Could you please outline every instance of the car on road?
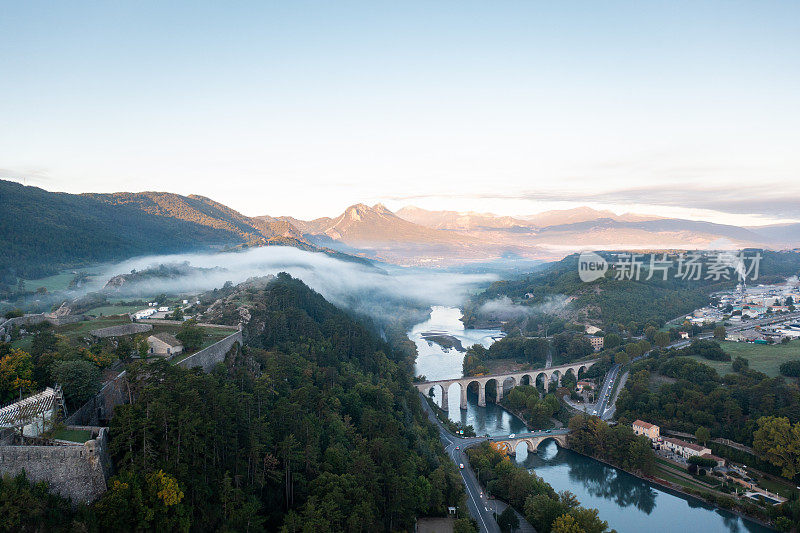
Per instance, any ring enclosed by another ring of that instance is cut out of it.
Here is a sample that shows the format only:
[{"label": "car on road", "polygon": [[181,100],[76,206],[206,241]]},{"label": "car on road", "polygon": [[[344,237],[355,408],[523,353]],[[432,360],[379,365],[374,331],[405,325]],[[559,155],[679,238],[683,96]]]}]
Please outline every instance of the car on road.
[{"label": "car on road", "polygon": [[460,469],[464,469],[464,464],[462,463],[460,463],[459,466]]},{"label": "car on road", "polygon": [[516,435],[517,434],[513,433],[509,435],[508,438],[512,438],[512,439],[516,437]]}]

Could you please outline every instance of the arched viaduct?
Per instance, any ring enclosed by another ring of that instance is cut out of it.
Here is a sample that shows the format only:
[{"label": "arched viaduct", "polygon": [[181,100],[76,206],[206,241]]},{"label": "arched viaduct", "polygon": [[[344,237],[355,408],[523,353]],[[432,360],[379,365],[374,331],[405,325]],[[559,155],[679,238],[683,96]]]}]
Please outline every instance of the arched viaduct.
[{"label": "arched viaduct", "polygon": [[467,389],[473,382],[478,384],[478,406],[486,406],[486,385],[494,380],[496,388],[496,399],[497,403],[502,399],[504,386],[507,381],[511,380],[511,388],[521,384],[536,385],[538,379],[542,377],[545,391],[549,390],[550,382],[555,382],[556,386],[560,386],[561,379],[567,372],[571,372],[577,379],[581,373],[597,363],[598,359],[583,361],[547,368],[492,375],[475,376],[444,380],[438,380],[414,383],[418,390],[425,395],[428,395],[433,387],[439,385],[442,389],[442,410],[449,410],[448,401],[448,391],[450,386],[455,383],[459,383],[461,400],[460,405],[461,409],[467,409]]}]

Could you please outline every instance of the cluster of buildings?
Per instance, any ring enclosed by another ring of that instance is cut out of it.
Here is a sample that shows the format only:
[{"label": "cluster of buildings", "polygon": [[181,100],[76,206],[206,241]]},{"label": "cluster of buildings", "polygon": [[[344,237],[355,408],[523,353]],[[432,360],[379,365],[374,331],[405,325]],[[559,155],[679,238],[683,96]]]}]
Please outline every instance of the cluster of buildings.
[{"label": "cluster of buildings", "polygon": [[[167,306],[161,305],[157,302],[148,302],[148,308],[137,311],[130,314],[131,320],[154,319],[164,319],[168,317],[166,316],[175,310]],[[180,308],[185,310],[192,306],[187,299],[184,299]],[[195,303],[200,304],[199,300]]]},{"label": "cluster of buildings", "polygon": [[638,435],[643,435],[649,438],[656,449],[666,450],[677,456],[687,459],[694,457],[702,457],[714,460],[717,464],[713,468],[715,474],[721,477],[726,481],[739,486],[743,489],[742,496],[758,501],[763,501],[776,505],[787,500],[783,497],[758,486],[757,482],[750,478],[744,467],[727,462],[723,459],[712,454],[710,449],[701,445],[687,442],[676,438],[661,437],[659,426],[640,420],[635,420],[632,425],[633,431]]},{"label": "cluster of buildings", "polygon": [[632,423],[632,428],[635,434],[639,435],[643,435],[650,439],[655,448],[669,451],[675,455],[687,459],[694,456],[705,457],[715,460],[719,467],[724,466],[725,460],[712,454],[710,449],[701,445],[684,441],[680,439],[668,437],[661,437],[659,426],[641,420],[637,420]]},{"label": "cluster of buildings", "polygon": [[753,319],[762,318],[768,314],[777,314],[790,312],[800,301],[800,285],[796,278],[790,278],[785,284],[777,285],[758,285],[754,287],[746,287],[740,284],[735,290],[721,292],[716,294],[719,298],[719,302],[716,308],[708,308],[707,313],[722,312],[730,316],[730,320],[735,321],[747,318]]}]

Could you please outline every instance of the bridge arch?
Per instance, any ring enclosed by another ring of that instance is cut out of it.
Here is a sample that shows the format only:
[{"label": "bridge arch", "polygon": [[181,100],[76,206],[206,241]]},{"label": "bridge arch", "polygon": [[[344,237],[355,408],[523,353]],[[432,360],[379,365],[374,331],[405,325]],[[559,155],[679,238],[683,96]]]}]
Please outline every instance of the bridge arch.
[{"label": "bridge arch", "polygon": [[555,384],[556,388],[560,386],[561,384],[561,379],[564,373],[560,370],[556,369],[551,372],[549,379],[549,385],[551,384]]},{"label": "bridge arch", "polygon": [[434,404],[438,399],[438,405],[443,409],[447,410],[446,404],[444,401],[446,398],[446,391],[447,383],[434,383],[424,389],[424,394],[428,397],[434,399]]},{"label": "bridge arch", "polygon": [[549,376],[544,372],[539,372],[536,376],[534,381],[534,385],[538,387],[540,384],[545,393],[548,389]]},{"label": "bridge arch", "polygon": [[517,379],[513,376],[509,376],[502,379],[500,390],[503,396],[510,390],[518,385]]},{"label": "bridge arch", "polygon": [[468,390],[472,388],[478,396],[478,406],[485,406],[485,382],[477,378],[470,378],[461,383],[463,387],[462,392],[462,408],[466,410],[467,406],[466,403]]},{"label": "bridge arch", "polygon": [[[463,385],[458,381],[452,381],[443,385],[445,392],[443,400],[448,400],[455,395],[455,397],[459,397],[463,396],[462,391]],[[443,407],[444,410],[449,411],[449,401],[447,407]],[[455,386],[457,388],[452,388]]]},{"label": "bridge arch", "polygon": [[485,391],[483,396],[491,395],[492,389],[494,390],[493,400],[497,403],[502,399],[503,393],[502,385],[503,381],[503,377],[493,377],[485,380],[484,385]]},{"label": "bridge arch", "polygon": [[493,445],[498,449],[509,455],[517,455],[520,446],[524,445],[527,453],[536,453],[540,445],[552,439],[560,447],[566,447],[566,434],[562,433],[556,434],[548,434],[544,435],[520,437],[512,439],[505,439],[497,441]]},{"label": "bridge arch", "polygon": [[577,376],[578,376],[579,380],[582,376],[588,369],[589,368],[585,365],[583,365],[579,367]]}]

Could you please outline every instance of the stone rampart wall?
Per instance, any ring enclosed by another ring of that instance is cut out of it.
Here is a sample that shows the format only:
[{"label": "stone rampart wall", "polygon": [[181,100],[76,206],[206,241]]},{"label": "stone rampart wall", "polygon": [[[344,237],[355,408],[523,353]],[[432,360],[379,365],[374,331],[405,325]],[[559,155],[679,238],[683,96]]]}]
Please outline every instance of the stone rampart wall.
[{"label": "stone rampart wall", "polygon": [[106,425],[113,415],[114,407],[128,402],[128,385],[125,371],[122,371],[117,377],[110,381],[106,382],[99,392],[76,411],[69,415],[65,421],[66,425],[97,426],[101,426]]},{"label": "stone rampart wall", "polygon": [[240,347],[243,343],[242,331],[236,331],[235,333],[202,350],[201,350],[177,363],[177,365],[186,368],[201,367],[205,372],[209,372],[218,362],[224,362],[226,356],[237,343]]},{"label": "stone rampart wall", "polygon": [[153,330],[153,326],[149,324],[129,323],[94,330],[90,331],[91,335],[100,338],[112,337],[142,333]]},{"label": "stone rampart wall", "polygon": [[0,474],[15,476],[24,470],[28,479],[34,482],[46,481],[49,485],[50,490],[72,500],[74,504],[92,502],[105,492],[107,480],[111,472],[111,464],[107,449],[107,428],[100,428],[98,436],[82,445],[56,446],[0,446]]}]

